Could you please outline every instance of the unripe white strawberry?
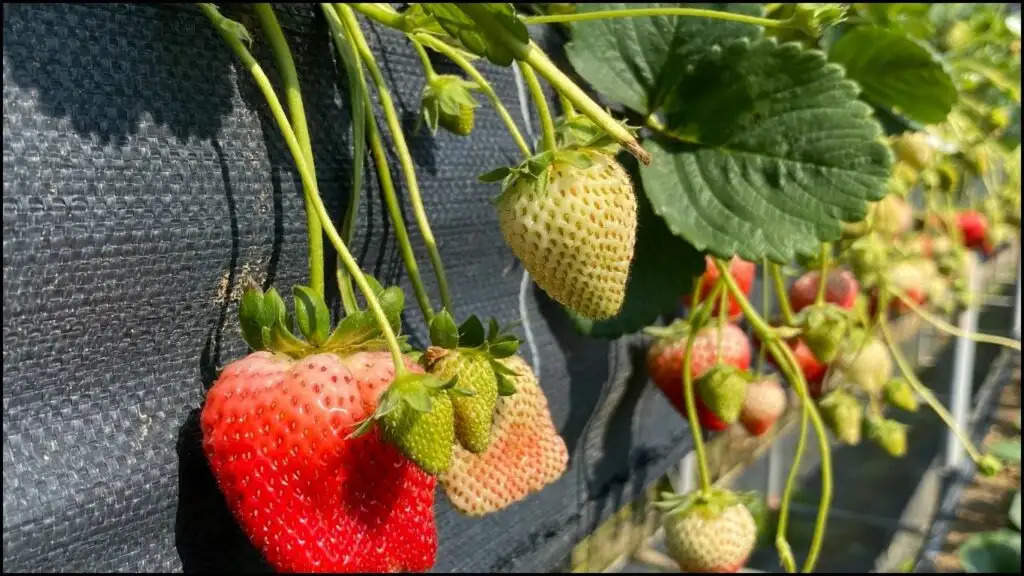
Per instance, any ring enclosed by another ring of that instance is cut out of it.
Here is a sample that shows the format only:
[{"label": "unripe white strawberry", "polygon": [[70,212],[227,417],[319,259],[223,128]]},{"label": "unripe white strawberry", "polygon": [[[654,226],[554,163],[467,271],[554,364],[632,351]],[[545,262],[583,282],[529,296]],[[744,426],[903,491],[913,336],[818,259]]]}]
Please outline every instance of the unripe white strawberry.
[{"label": "unripe white strawberry", "polygon": [[507,243],[539,286],[555,300],[581,315],[594,319],[608,318],[617,314],[623,303],[635,242],[637,219],[637,206],[631,181],[626,171],[612,156],[592,149],[580,149],[567,154],[556,153],[545,171],[538,176],[520,175],[511,180],[497,202],[500,228]]},{"label": "unripe white strawberry", "polygon": [[666,546],[671,557],[678,563],[681,570],[687,572],[735,572],[742,568],[756,544],[757,536],[757,526],[749,510],[733,495],[727,493],[713,495],[710,502],[694,502],[682,505],[666,513],[663,519]]}]

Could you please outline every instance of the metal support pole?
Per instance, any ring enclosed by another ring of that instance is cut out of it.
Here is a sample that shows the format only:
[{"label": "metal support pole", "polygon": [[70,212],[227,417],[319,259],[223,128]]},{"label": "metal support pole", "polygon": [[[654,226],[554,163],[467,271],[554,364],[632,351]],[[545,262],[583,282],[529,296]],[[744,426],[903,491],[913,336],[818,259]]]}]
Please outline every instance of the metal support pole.
[{"label": "metal support pole", "polygon": [[[957,338],[954,354],[954,361],[952,374],[950,404],[951,414],[958,427],[966,431],[973,381],[975,346],[974,341],[966,338]],[[978,303],[975,297],[979,290],[979,269],[977,256],[971,251],[968,262],[968,290],[972,297],[967,308],[961,312],[958,323],[960,330],[972,333],[976,331],[978,312]],[[958,467],[964,456],[963,449],[953,431],[948,431],[945,463],[948,468]]]},{"label": "metal support pole", "polygon": [[675,487],[678,494],[685,494],[694,491],[697,487],[696,477],[697,473],[696,464],[696,451],[689,451],[680,463],[679,470],[679,476]]},{"label": "metal support pole", "polygon": [[766,495],[766,502],[769,508],[774,508],[779,505],[784,484],[784,466],[783,443],[782,438],[777,438],[772,443],[769,449],[767,483],[765,495]]},{"label": "metal support pole", "polygon": [[1014,338],[1020,339],[1021,335],[1021,247],[1015,247],[1016,255],[1016,285],[1012,319],[1012,328],[1011,333]]}]

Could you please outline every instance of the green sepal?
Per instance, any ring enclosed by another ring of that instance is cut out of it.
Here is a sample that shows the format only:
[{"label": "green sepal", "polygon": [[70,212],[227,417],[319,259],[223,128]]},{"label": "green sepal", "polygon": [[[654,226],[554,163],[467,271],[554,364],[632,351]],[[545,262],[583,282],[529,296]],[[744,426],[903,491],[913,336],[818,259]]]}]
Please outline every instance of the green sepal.
[{"label": "green sepal", "polygon": [[472,315],[459,326],[458,346],[468,348],[475,348],[481,346],[485,341],[485,334],[483,326],[478,317]]},{"label": "green sepal", "polygon": [[307,286],[297,285],[292,288],[296,319],[300,331],[308,342],[318,347],[327,339],[330,328],[330,313],[322,296]]},{"label": "green sepal", "polygon": [[263,350],[267,348],[263,336],[263,307],[264,295],[261,289],[255,288],[249,288],[243,295],[239,305],[239,322],[243,338],[252,350]]},{"label": "green sepal", "polygon": [[434,316],[430,323],[429,331],[430,335],[430,340],[433,345],[447,349],[454,349],[458,347],[460,339],[459,329],[451,315],[446,309],[442,308],[442,310]]}]

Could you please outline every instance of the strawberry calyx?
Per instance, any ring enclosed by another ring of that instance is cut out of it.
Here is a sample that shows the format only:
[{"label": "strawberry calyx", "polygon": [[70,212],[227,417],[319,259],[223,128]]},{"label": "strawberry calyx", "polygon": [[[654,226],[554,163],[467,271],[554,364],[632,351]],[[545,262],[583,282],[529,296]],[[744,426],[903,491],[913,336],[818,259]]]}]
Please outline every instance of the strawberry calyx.
[{"label": "strawberry calyx", "polygon": [[499,396],[509,396],[516,393],[514,382],[515,373],[498,360],[515,355],[518,351],[519,339],[509,331],[513,325],[501,327],[495,318],[490,318],[486,334],[482,323],[476,315],[471,315],[461,325],[456,326],[454,319],[446,309],[442,309],[431,321],[429,329],[432,346],[426,351],[422,360],[428,370],[446,356],[452,353],[467,354],[480,354],[487,358],[497,379]]},{"label": "strawberry calyx", "polygon": [[727,509],[737,504],[746,505],[746,500],[751,496],[746,494],[738,494],[730,490],[713,487],[707,491],[695,490],[685,494],[680,494],[672,492],[662,492],[653,505],[667,514],[679,514],[688,515],[697,512],[706,518],[713,518],[719,516]]},{"label": "strawberry calyx", "polygon": [[819,402],[819,405],[823,419],[836,438],[849,445],[856,445],[860,443],[863,413],[863,407],[854,395],[842,389],[835,389],[827,393]]},{"label": "strawberry calyx", "polygon": [[432,133],[436,134],[439,125],[452,133],[465,136],[471,133],[473,127],[475,110],[480,104],[473,98],[471,91],[481,89],[476,83],[455,75],[443,74],[429,78],[424,88],[421,100],[421,110],[422,118]]},{"label": "strawberry calyx", "polygon": [[[282,354],[298,359],[309,355],[327,352],[343,355],[358,351],[387,349],[386,341],[372,312],[368,310],[358,310],[344,317],[331,332],[330,312],[322,296],[307,286],[297,285],[293,288],[293,314],[289,314],[285,302],[275,288],[271,287],[265,292],[254,286],[246,288],[239,305],[239,321],[243,338],[253,351],[269,351]],[[397,335],[401,329],[401,313],[404,307],[404,294],[398,286],[383,288],[377,280],[367,274],[367,279],[375,293],[389,323]],[[410,351],[406,336],[398,336],[403,353]],[[292,327],[297,327],[302,337],[301,339],[292,332]]]}]

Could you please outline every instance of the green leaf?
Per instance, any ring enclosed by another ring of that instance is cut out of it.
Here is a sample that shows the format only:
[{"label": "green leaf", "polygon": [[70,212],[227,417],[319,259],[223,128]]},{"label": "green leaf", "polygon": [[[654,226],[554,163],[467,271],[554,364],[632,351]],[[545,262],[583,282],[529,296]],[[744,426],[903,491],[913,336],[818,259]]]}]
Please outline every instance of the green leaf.
[{"label": "green leaf", "polygon": [[978,533],[972,535],[957,549],[957,554],[966,572],[971,573],[1019,573],[1021,566],[1021,533],[1007,529]]},{"label": "green leaf", "polygon": [[517,18],[513,5],[506,3],[487,3],[464,7],[454,3],[425,3],[421,5],[426,12],[432,15],[445,31],[460,42],[465,49],[475,54],[487,57],[492,63],[503,66],[510,66],[515,56],[504,43],[495,40],[493,33],[489,33],[480,22],[485,18],[489,26],[499,26],[525,46],[530,40],[526,26]]},{"label": "green leaf", "polygon": [[378,300],[385,315],[392,329],[396,334],[401,332],[401,314],[404,308],[404,294],[400,287],[392,286],[377,293]]},{"label": "green leaf", "polygon": [[262,337],[263,319],[263,292],[257,288],[247,290],[244,294],[239,305],[239,320],[243,338],[252,350],[262,350],[266,348]]},{"label": "green leaf", "polygon": [[516,389],[513,381],[507,376],[501,373],[496,372],[495,374],[497,383],[499,396],[510,396],[516,394]]},{"label": "green leaf", "polygon": [[847,77],[858,82],[863,90],[862,97],[872,104],[889,109],[923,123],[931,124],[943,122],[957,99],[957,91],[939,56],[927,44],[897,32],[870,26],[859,26],[844,33],[830,48],[829,59],[845,67]]},{"label": "green leaf", "polygon": [[452,317],[446,309],[442,309],[432,320],[429,327],[430,340],[433,345],[449,349],[455,349],[459,343],[459,336],[458,329]]},{"label": "green leaf", "polygon": [[305,286],[298,285],[293,288],[293,296],[297,321],[300,331],[307,340],[317,347],[327,339],[330,326],[330,313],[322,297],[310,288]]},{"label": "green leaf", "polygon": [[[682,78],[681,71],[691,60],[724,43],[739,38],[758,38],[762,30],[760,26],[703,18],[668,16],[598,20],[571,24],[572,41],[566,45],[567,57],[577,72],[604,97],[646,116],[660,109]],[[578,12],[678,5],[651,3],[580,3]],[[715,4],[689,4],[696,9],[702,7],[760,16],[761,10],[758,4]]]},{"label": "green leaf", "polygon": [[658,139],[644,142],[652,161],[640,169],[644,188],[655,212],[665,220],[670,230],[701,250],[726,258],[736,254],[753,262],[766,257],[778,262],[788,262],[796,255],[817,252],[820,242],[840,239],[842,221],[861,221],[866,215],[868,201],[878,200],[885,194],[892,154],[880,137],[880,127],[871,117],[871,108],[856,98],[856,85],[843,78],[841,67],[827,63],[821,51],[804,50],[792,43],[779,46],[769,39],[753,43],[737,41],[685,69],[667,113],[668,133],[697,144]]},{"label": "green leaf", "polygon": [[489,319],[487,336],[486,338],[488,342],[495,342],[501,331],[499,324],[496,318],[492,317]]},{"label": "green leaf", "polygon": [[276,289],[272,287],[265,293],[263,301],[263,318],[261,324],[269,328],[279,321],[283,325],[287,323],[287,316],[285,303]]},{"label": "green leaf", "polygon": [[479,176],[479,181],[487,183],[499,182],[504,179],[513,172],[512,168],[505,166],[497,168]]},{"label": "green leaf", "polygon": [[467,348],[474,348],[479,346],[484,343],[485,339],[484,329],[482,323],[475,315],[471,315],[459,328],[459,346]]},{"label": "green leaf", "polygon": [[419,412],[428,412],[431,410],[432,402],[427,388],[422,386],[411,387],[404,392],[402,399],[415,410]]},{"label": "green leaf", "polygon": [[1019,463],[1021,459],[1021,441],[1018,439],[998,442],[991,446],[989,452],[997,457],[1004,463]]},{"label": "green leaf", "polygon": [[689,243],[670,232],[664,221],[653,212],[649,202],[641,191],[637,189],[638,227],[635,252],[622,309],[615,317],[596,322],[569,311],[578,330],[593,337],[616,338],[622,334],[635,332],[654,322],[660,315],[671,311],[677,307],[680,297],[691,289],[692,281],[705,270],[704,256],[696,251]]},{"label": "green leaf", "polygon": [[1015,495],[1012,501],[1008,514],[1008,516],[1012,524],[1020,531],[1021,527],[1021,494],[1019,490]]}]

